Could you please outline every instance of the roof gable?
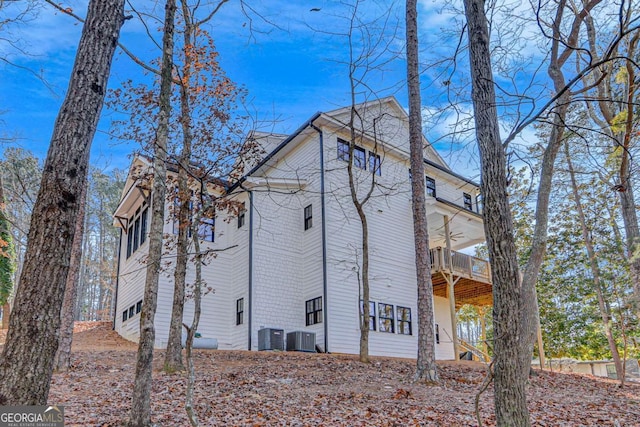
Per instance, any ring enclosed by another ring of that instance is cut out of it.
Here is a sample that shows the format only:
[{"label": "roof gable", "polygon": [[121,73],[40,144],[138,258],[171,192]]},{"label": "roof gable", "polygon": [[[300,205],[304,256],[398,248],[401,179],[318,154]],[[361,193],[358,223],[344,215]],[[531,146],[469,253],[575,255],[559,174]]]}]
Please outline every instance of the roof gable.
[{"label": "roof gable", "polygon": [[[354,126],[358,132],[376,137],[386,144],[394,147],[408,154],[410,150],[409,145],[409,118],[406,110],[400,105],[394,96],[378,99],[357,104],[355,109]],[[344,107],[324,113],[338,123],[348,129],[351,118],[351,107]],[[423,137],[425,159],[448,169],[448,165],[426,139]]]}]

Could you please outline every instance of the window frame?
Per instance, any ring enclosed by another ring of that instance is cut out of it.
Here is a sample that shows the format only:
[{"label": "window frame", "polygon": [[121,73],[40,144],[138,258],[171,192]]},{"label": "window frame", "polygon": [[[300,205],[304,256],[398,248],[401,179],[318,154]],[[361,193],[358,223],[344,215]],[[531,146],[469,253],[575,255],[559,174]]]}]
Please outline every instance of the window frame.
[{"label": "window frame", "polygon": [[[396,306],[397,328],[398,334],[405,335],[412,335],[412,321],[411,308],[402,306]],[[408,319],[404,318],[405,317],[400,315],[401,311],[405,314],[408,313]],[[408,327],[408,331],[406,328],[404,327]]]},{"label": "window frame", "polygon": [[135,310],[135,305],[133,305],[128,308],[128,315],[129,319],[133,318],[136,315]]},{"label": "window frame", "polygon": [[[365,170],[367,169],[367,151],[363,148],[353,143],[353,166]],[[347,141],[337,137],[337,159],[342,161],[349,162],[349,151],[351,144]]]},{"label": "window frame", "polygon": [[371,151],[369,151],[368,162],[369,170],[374,174],[378,176],[381,176],[381,159],[380,155]]},{"label": "window frame", "polygon": [[436,344],[440,344],[440,337],[439,324],[437,323],[435,323],[435,342]]},{"label": "window frame", "polygon": [[236,300],[236,326],[242,325],[244,322],[244,298],[240,298]]},{"label": "window frame", "polygon": [[471,194],[464,192],[463,193],[463,205],[466,210],[473,211],[473,202]]},{"label": "window frame", "polygon": [[[377,331],[376,322],[377,317],[375,309],[375,301],[370,300],[369,303],[369,330],[372,331]],[[364,311],[363,309],[364,305],[364,301],[360,299],[360,316],[361,320],[364,315]]]},{"label": "window frame", "polygon": [[305,205],[303,213],[304,221],[304,229],[305,231],[310,229],[313,225],[313,215],[312,204],[310,204],[306,206]]},{"label": "window frame", "polygon": [[[389,304],[378,302],[378,320],[379,332],[395,333],[395,308],[393,304]],[[390,313],[387,311],[390,306]]]},{"label": "window frame", "polygon": [[238,210],[237,223],[237,229],[238,229],[242,228],[245,224],[246,220],[245,216],[246,214],[246,207],[245,202],[242,202],[241,205],[240,209]]},{"label": "window frame", "polygon": [[122,314],[122,321],[123,323],[127,321],[128,319],[128,309],[125,309]]},{"label": "window frame", "polygon": [[215,217],[211,218],[207,217],[201,217],[198,226],[198,239],[209,242],[215,242]]},{"label": "window frame", "polygon": [[427,176],[425,176],[425,183],[426,195],[429,196],[436,198],[437,197],[436,182],[434,178]]},{"label": "window frame", "polygon": [[317,324],[323,323],[323,303],[322,296],[320,296],[315,298],[305,301],[305,322],[306,326],[311,326]]},{"label": "window frame", "polygon": [[142,306],[143,300],[139,300],[136,304],[136,306],[135,310],[136,314],[140,313],[142,309]]}]

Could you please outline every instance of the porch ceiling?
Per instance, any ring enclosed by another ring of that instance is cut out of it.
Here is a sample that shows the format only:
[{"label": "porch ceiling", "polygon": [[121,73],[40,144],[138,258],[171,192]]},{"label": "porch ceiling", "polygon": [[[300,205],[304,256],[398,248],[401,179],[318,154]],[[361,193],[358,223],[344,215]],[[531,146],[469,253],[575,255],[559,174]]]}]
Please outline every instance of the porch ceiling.
[{"label": "porch ceiling", "polygon": [[[492,305],[492,285],[479,280],[461,277],[456,283],[454,289],[456,308],[458,308],[465,304],[469,304],[477,306],[483,306]],[[441,272],[434,272],[432,276],[434,295],[447,298],[448,294],[447,289],[447,281]]]}]

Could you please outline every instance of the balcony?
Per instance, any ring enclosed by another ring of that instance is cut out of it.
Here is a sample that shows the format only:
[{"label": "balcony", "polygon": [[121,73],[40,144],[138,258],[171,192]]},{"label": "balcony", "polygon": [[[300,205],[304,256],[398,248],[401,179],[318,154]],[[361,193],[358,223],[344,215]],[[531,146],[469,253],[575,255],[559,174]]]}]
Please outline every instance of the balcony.
[{"label": "balcony", "polygon": [[468,304],[479,306],[492,305],[492,297],[491,273],[489,261],[475,257],[438,247],[430,250],[432,279],[434,295],[448,298],[449,283],[454,283],[454,294],[456,307]]}]

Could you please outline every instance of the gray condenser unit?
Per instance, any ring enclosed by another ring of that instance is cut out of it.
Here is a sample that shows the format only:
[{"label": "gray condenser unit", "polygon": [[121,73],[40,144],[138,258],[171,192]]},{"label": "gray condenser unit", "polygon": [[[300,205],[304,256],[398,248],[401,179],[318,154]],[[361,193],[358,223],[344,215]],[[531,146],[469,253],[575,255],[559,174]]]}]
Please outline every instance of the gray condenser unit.
[{"label": "gray condenser unit", "polygon": [[309,332],[297,331],[287,333],[287,351],[293,351],[314,352],[316,351],[315,346],[315,333]]},{"label": "gray condenser unit", "polygon": [[258,331],[258,350],[279,350],[284,351],[284,330],[280,329],[267,328],[263,328]]}]

